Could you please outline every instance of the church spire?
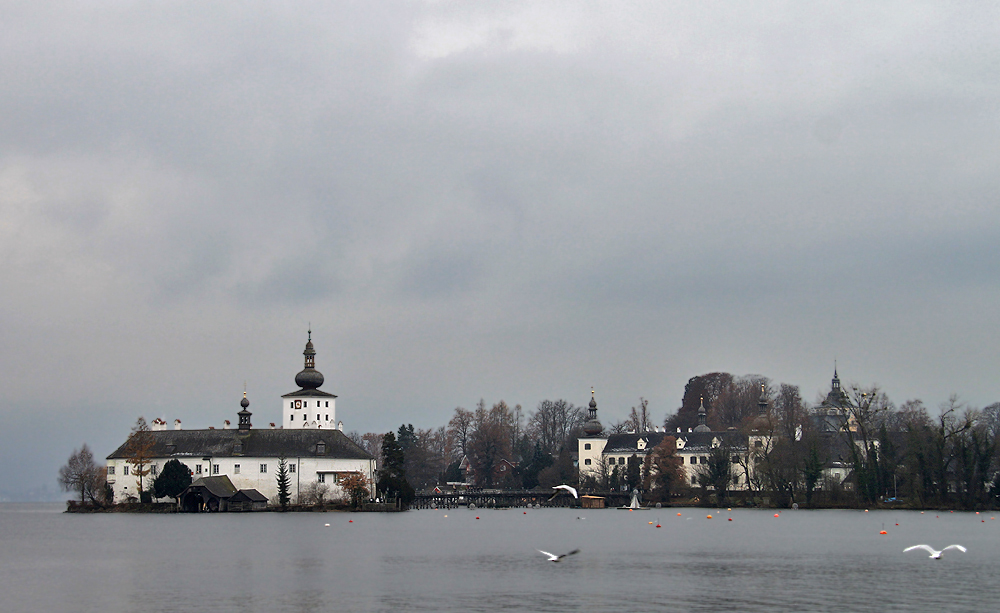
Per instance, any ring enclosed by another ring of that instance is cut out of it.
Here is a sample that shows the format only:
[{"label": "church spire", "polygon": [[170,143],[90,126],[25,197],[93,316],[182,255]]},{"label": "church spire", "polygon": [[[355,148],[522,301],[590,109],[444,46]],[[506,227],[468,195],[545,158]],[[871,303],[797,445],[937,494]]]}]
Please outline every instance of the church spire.
[{"label": "church spire", "polygon": [[766,414],[768,406],[765,390],[765,385],[762,381],[761,386],[761,394],[758,403],[759,414],[762,415]]}]

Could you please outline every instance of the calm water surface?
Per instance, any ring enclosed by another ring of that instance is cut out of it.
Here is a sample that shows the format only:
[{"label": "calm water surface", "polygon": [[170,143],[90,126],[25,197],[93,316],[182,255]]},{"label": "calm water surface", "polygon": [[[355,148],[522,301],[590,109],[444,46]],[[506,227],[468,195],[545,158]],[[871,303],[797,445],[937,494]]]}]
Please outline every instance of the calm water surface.
[{"label": "calm water surface", "polygon": [[[1000,519],[972,513],[824,511],[785,511],[735,510],[731,512],[685,509],[638,511],[561,509],[412,511],[400,514],[350,514],[340,513],[196,515],[66,515],[60,505],[0,504],[0,611],[188,612],[418,611],[880,611],[991,611],[1000,603]],[[949,552],[938,562],[919,552],[901,553],[907,545],[966,544],[969,553]],[[562,553],[576,548],[582,552],[558,564],[549,563],[536,549]]]}]

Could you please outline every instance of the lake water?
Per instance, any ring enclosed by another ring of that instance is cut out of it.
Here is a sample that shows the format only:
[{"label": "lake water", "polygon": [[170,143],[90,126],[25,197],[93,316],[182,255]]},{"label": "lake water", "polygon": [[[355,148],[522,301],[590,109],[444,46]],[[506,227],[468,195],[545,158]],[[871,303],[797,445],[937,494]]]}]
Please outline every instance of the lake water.
[{"label": "lake water", "polygon": [[[412,511],[398,514],[289,513],[193,515],[63,514],[61,505],[0,504],[0,609],[4,611],[182,612],[447,611],[879,611],[988,611],[1000,607],[1000,518],[1000,514],[894,511],[791,511],[741,510],[667,509],[643,511],[552,509]],[[940,548],[956,542],[968,546],[968,554],[949,550],[941,561],[920,552],[901,553],[905,547],[922,542]],[[580,553],[554,565],[536,549],[562,553],[577,548]]]}]

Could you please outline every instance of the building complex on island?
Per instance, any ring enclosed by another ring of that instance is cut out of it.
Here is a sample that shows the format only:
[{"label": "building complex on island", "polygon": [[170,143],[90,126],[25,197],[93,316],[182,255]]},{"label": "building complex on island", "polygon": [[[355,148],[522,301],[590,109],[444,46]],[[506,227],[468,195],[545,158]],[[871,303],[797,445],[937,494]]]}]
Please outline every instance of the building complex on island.
[{"label": "building complex on island", "polygon": [[[149,473],[143,481],[147,489],[168,460],[177,459],[188,467],[195,481],[190,489],[202,492],[202,500],[238,494],[256,500],[260,497],[276,501],[278,464],[283,458],[287,464],[291,502],[299,501],[302,494],[322,484],[332,497],[338,495],[340,478],[352,473],[361,474],[371,487],[376,475],[375,459],[343,433],[343,422],[336,422],[335,395],[320,390],[325,378],[315,367],[315,352],[310,333],[305,349],[305,368],[294,377],[299,390],[282,396],[282,423],[278,426],[271,422],[268,428],[253,428],[246,393],[240,403],[237,428],[231,430],[227,419],[223,429],[183,430],[179,419],[174,421],[174,430],[168,430],[166,421],[155,418],[148,433],[151,444],[147,454]],[[115,502],[139,498],[137,479],[128,473],[134,466],[129,462],[128,441],[107,457],[107,479],[113,490]]]}]

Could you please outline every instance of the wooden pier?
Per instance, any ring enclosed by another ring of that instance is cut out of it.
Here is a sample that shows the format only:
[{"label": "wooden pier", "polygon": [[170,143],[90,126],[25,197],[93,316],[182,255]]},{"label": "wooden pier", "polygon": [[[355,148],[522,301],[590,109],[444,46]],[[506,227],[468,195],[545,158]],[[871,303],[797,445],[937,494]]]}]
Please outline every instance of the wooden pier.
[{"label": "wooden pier", "polygon": [[[446,509],[466,506],[470,508],[532,508],[536,506],[548,508],[568,507],[577,509],[581,506],[580,501],[569,494],[561,493],[553,498],[553,492],[529,490],[481,490],[458,492],[417,494],[410,506],[411,509]],[[595,493],[591,495],[604,497],[606,508],[628,505],[631,497],[625,493]]]}]

